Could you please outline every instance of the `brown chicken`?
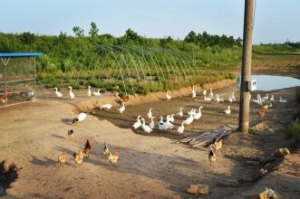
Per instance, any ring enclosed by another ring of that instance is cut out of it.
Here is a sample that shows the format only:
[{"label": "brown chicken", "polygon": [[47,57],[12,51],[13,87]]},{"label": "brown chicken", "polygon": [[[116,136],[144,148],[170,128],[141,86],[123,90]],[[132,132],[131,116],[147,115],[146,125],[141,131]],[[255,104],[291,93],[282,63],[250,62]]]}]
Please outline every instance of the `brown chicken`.
[{"label": "brown chicken", "polygon": [[83,151],[86,157],[88,158],[90,153],[91,153],[92,149],[91,150],[91,145],[90,144],[88,139],[86,143]]},{"label": "brown chicken", "polygon": [[212,147],[209,152],[208,157],[210,164],[211,166],[213,162],[216,162],[216,157],[215,153],[212,149]]},{"label": "brown chicken", "polygon": [[74,133],[73,129],[69,129],[71,130],[68,130],[68,136],[71,137]]},{"label": "brown chicken", "polygon": [[104,157],[108,157],[110,154],[110,152],[106,142],[105,143],[105,147],[104,145],[103,154],[106,156]]},{"label": "brown chicken", "polygon": [[76,152],[73,154],[75,162],[79,165],[81,165],[83,161],[84,157],[84,152],[83,154],[82,150],[78,150],[80,151]]},{"label": "brown chicken", "polygon": [[262,108],[257,111],[257,115],[262,119],[263,119],[264,115],[265,117],[266,109]]},{"label": "brown chicken", "polygon": [[123,100],[123,102],[127,103],[129,101],[129,97],[127,96],[128,95],[124,96],[122,100]]},{"label": "brown chicken", "polygon": [[211,148],[215,151],[221,150],[223,145],[223,139],[221,139],[218,141],[216,141],[216,138],[214,138],[211,145]]},{"label": "brown chicken", "polygon": [[116,164],[119,158],[119,149],[116,149],[115,154],[113,155],[110,153],[108,157],[108,158],[110,165],[114,165],[116,168]]},{"label": "brown chicken", "polygon": [[63,152],[58,156],[58,166],[64,165],[66,161],[67,158],[65,150],[61,151]]}]

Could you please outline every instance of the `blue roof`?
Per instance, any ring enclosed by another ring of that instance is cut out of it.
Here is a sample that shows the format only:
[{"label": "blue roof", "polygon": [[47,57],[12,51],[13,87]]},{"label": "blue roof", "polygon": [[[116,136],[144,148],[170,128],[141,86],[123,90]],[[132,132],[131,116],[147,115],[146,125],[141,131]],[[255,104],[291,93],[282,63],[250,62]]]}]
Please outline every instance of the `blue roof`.
[{"label": "blue roof", "polygon": [[0,57],[7,57],[5,58],[12,57],[36,57],[41,56],[44,54],[42,53],[37,52],[33,53],[0,53]]}]

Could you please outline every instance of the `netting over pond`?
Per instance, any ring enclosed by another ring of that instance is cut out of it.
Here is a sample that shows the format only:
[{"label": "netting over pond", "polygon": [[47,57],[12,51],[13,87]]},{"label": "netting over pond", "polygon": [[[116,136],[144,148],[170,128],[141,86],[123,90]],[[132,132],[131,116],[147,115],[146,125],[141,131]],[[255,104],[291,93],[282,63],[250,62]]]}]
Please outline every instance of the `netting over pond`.
[{"label": "netting over pond", "polygon": [[41,53],[0,53],[0,60],[1,58],[0,65],[0,107],[8,105],[16,104],[32,100],[34,96],[36,75],[35,57],[41,55]]},{"label": "netting over pond", "polygon": [[[202,84],[216,81],[227,78],[235,78],[227,73],[221,73],[211,72],[197,66],[197,63],[190,57],[182,52],[168,49],[132,46],[114,45],[95,45],[95,55],[90,55],[82,54],[72,57],[64,59],[60,66],[53,65],[53,63],[45,62],[44,73],[40,75],[43,82],[46,87],[64,87],[71,86],[74,88],[86,88],[89,86],[96,87],[111,91],[117,91],[122,94],[146,94],[150,92],[155,92],[165,90],[171,90],[196,84]],[[56,70],[53,68],[60,68],[60,70]]]}]

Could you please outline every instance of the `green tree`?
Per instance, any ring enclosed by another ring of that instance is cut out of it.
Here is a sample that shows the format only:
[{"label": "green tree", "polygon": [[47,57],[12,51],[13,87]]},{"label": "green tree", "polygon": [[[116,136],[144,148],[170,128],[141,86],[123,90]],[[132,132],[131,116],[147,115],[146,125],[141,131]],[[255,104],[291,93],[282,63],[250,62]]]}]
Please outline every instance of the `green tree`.
[{"label": "green tree", "polygon": [[77,37],[83,37],[84,35],[84,30],[78,26],[74,26],[76,27],[73,27],[73,31]]},{"label": "green tree", "polygon": [[170,44],[174,41],[171,36],[169,36],[166,38],[160,39],[160,46],[162,47],[166,47],[167,44]]},{"label": "green tree", "polygon": [[61,31],[58,37],[58,43],[64,44],[65,43],[67,38],[67,34],[62,32]]},{"label": "green tree", "polygon": [[197,36],[195,32],[193,31],[189,32],[188,34],[184,39],[184,41],[189,42],[197,43]]},{"label": "green tree", "polygon": [[89,35],[92,37],[96,37],[98,34],[99,28],[98,30],[97,26],[95,22],[93,22],[89,25],[91,25],[90,32],[89,30]]},{"label": "green tree", "polygon": [[26,44],[31,46],[34,42],[35,40],[35,35],[29,32],[25,32],[21,34],[20,37],[21,43]]}]

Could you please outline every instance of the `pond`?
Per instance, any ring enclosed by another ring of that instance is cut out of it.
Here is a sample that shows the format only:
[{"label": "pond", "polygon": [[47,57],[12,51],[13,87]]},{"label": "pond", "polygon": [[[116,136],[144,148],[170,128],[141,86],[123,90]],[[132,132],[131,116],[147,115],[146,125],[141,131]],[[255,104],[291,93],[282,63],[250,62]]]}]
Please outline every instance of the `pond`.
[{"label": "pond", "polygon": [[257,90],[264,91],[276,90],[285,88],[289,88],[297,86],[300,86],[300,80],[292,77],[285,76],[281,76],[263,75],[253,75],[252,78],[257,80]]},{"label": "pond", "polygon": [[[294,87],[296,86],[300,86],[300,80],[292,77],[284,76],[266,75],[252,75],[252,79],[257,81],[257,90],[260,91],[268,91],[281,89]],[[239,81],[239,76],[237,81]]]}]

